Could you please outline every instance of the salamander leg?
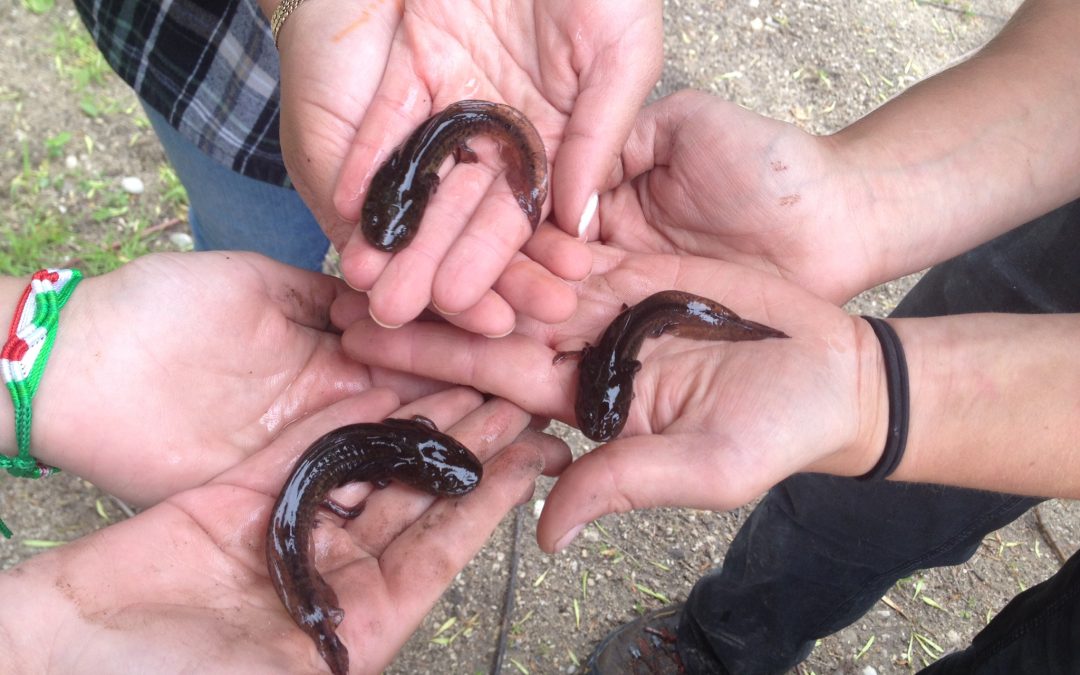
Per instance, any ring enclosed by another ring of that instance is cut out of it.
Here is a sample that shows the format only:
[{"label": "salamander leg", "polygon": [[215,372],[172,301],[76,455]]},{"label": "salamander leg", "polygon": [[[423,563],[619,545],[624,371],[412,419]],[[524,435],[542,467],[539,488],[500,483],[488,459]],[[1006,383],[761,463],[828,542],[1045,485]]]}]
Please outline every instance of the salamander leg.
[{"label": "salamander leg", "polygon": [[474,163],[478,161],[478,156],[476,152],[470,148],[464,141],[456,146],[453,151],[453,155],[456,162],[463,163]]},{"label": "salamander leg", "polygon": [[343,609],[336,607],[330,607],[328,613],[332,622],[336,626],[340,625],[344,617],[345,613]]},{"label": "salamander leg", "polygon": [[424,416],[420,415],[413,415],[411,420],[424,426],[434,431],[438,431],[438,428],[434,421]]},{"label": "salamander leg", "polygon": [[335,514],[347,520],[356,519],[363,511],[366,503],[362,501],[350,508],[342,505],[329,498],[325,498],[320,505]]},{"label": "salamander leg", "polygon": [[568,359],[583,359],[591,348],[591,345],[587,344],[580,350],[557,351],[552,362],[554,366],[561,362]]}]

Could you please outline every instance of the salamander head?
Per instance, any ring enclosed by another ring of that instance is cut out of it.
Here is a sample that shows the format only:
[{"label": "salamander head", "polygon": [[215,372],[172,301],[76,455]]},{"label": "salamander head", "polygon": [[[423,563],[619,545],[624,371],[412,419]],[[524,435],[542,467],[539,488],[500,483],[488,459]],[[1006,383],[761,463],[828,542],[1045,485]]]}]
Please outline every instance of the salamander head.
[{"label": "salamander head", "polygon": [[576,419],[584,435],[594,441],[605,442],[613,439],[620,434],[629,416],[629,409],[633,394],[632,386],[635,369],[630,372],[619,370],[613,373],[606,373],[606,377],[591,379],[590,386],[581,388],[575,405]]},{"label": "salamander head", "polygon": [[419,444],[417,448],[420,458],[418,471],[422,478],[422,484],[416,485],[434,494],[443,495],[462,495],[474,489],[482,477],[483,470],[482,465],[472,452],[457,442],[448,442],[433,438]]},{"label": "salamander head", "polygon": [[361,227],[367,241],[374,247],[387,252],[394,252],[406,246],[415,235],[417,216],[412,212],[420,210],[414,208],[413,202],[409,201],[404,203],[394,200],[383,200],[372,194],[363,204],[361,216]]}]

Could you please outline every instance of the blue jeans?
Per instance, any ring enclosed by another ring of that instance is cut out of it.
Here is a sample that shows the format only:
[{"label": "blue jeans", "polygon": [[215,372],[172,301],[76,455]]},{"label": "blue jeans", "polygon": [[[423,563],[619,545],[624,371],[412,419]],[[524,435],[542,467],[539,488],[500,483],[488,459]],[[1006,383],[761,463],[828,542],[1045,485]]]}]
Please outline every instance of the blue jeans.
[{"label": "blue jeans", "polygon": [[[962,563],[974,553],[985,535],[1018,517],[1039,500],[1009,495],[912,483],[866,482],[821,475],[795,475],[773,488],[750,515],[730,546],[722,567],[709,573],[693,587],[679,620],[678,647],[689,672],[749,675],[786,672],[808,656],[816,640],[838,631],[861,617],[896,581],[920,569]],[[931,270],[911,291],[892,316],[928,316],[974,312],[1047,313],[1080,311],[1080,202],[1072,203]],[[970,647],[931,666],[926,673],[1066,673],[1080,669],[1080,599],[1080,558],[1075,558],[1047,582],[1020,596],[977,636]]]},{"label": "blue jeans", "polygon": [[144,109],[171,163],[188,194],[190,204],[189,218],[196,250],[238,250],[255,251],[297,267],[320,271],[330,243],[312,214],[294,189],[274,185],[246,177],[215,161],[177,131],[156,111],[144,104]]}]

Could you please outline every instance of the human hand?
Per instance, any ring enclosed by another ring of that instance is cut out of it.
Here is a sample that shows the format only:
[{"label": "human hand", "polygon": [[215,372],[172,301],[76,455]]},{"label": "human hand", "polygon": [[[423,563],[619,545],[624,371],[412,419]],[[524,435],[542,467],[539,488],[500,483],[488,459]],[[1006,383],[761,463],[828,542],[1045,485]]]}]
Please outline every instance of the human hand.
[{"label": "human hand", "polygon": [[813,136],[789,124],[770,119],[708,94],[684,90],[644,108],[622,153],[623,181],[600,198],[599,225],[594,225],[589,238],[635,252],[690,254],[736,262],[778,275],[839,304],[878,281],[881,244],[865,226],[869,218],[857,166],[846,165],[832,138]]},{"label": "human hand", "polygon": [[[494,341],[465,333],[441,322],[417,322],[391,332],[363,319],[352,324],[342,338],[346,350],[365,348],[380,365],[474,386],[510,400],[535,413],[573,423],[578,371],[570,361],[552,364],[557,351],[577,349],[595,340],[625,303],[632,304],[661,289],[681,289],[714,299],[746,318],[785,331],[791,339],[728,343],[666,337],[644,341],[627,426],[620,437],[588,453],[563,472],[549,496],[538,526],[538,539],[545,550],[561,550],[586,522],[607,513],[668,505],[721,510],[744,504],[793,472],[813,470],[855,475],[869,471],[885,441],[881,423],[885,414],[878,344],[867,324],[772,274],[707,259],[688,256],[634,254],[593,244],[596,260],[593,276],[579,286],[579,310],[571,320],[559,325],[523,324],[514,334]],[[347,322],[361,313],[348,298],[333,307],[334,320]]]},{"label": "human hand", "polygon": [[342,255],[342,272],[352,286],[370,291],[371,313],[385,325],[399,325],[415,317],[431,302],[454,323],[491,336],[512,329],[516,311],[547,321],[561,321],[572,313],[574,296],[560,279],[584,278],[591,262],[583,246],[546,223],[531,238],[527,221],[501,177],[501,165],[483,138],[474,141],[482,162],[455,166],[442,180],[415,242],[394,256],[372,248],[355,229],[369,179],[391,150],[431,114],[462,98],[479,98],[509,103],[523,112],[537,127],[554,162],[551,178],[552,207],[557,221],[567,230],[576,230],[590,195],[608,184],[634,116],[659,75],[662,62],[661,3],[652,0],[582,4],[563,0],[452,2],[445,0],[407,0],[402,11],[396,2],[330,6],[309,0],[291,14],[280,34],[282,73],[282,143],[292,179]]},{"label": "human hand", "polygon": [[329,308],[334,298],[351,293],[339,279],[296,269],[254,254],[210,252],[152,255],[140,258],[109,274],[84,280],[64,309],[53,353],[34,402],[33,452],[38,459],[81,476],[116,495],[139,504],[150,504],[182,489],[199,485],[267,445],[284,427],[315,410],[375,386],[390,386],[406,401],[444,386],[354,362],[342,353],[339,336],[329,324]]},{"label": "human hand", "polygon": [[[268,577],[264,548],[268,515],[294,461],[307,445],[327,431],[349,423],[423,414],[475,452],[485,464],[483,478],[472,493],[440,500],[408,487],[395,485],[369,494],[363,514],[347,523],[327,512],[321,515],[314,548],[317,565],[336,593],[346,614],[337,631],[350,650],[353,673],[381,673],[453,579],[483,545],[505,513],[528,498],[539,473],[557,471],[570,460],[564,443],[529,428],[531,416],[502,400],[483,402],[476,392],[458,388],[437,393],[397,410],[397,398],[387,390],[374,389],[335,404],[291,426],[268,447],[204,486],[185,491],[132,518],[38,556],[0,576],[5,603],[0,612],[0,643],[5,644],[5,659],[19,672],[65,672],[162,673],[181,672],[280,673],[326,672],[313,641],[294,624],[277,597]],[[370,492],[368,485],[341,488],[354,497]]]}]

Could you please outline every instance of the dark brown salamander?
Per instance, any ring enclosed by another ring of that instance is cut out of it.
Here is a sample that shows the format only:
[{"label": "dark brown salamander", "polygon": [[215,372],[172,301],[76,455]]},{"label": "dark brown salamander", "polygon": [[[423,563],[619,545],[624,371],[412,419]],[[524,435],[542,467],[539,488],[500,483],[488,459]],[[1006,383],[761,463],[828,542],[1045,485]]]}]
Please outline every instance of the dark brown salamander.
[{"label": "dark brown salamander", "polygon": [[547,158],[543,142],[533,125],[522,113],[507,105],[477,100],[464,100],[453,104],[428,119],[400,146],[396,148],[372,179],[361,213],[361,228],[368,242],[381,250],[393,252],[406,247],[415,235],[429,199],[439,184],[438,169],[451,152],[457,162],[476,162],[478,156],[465,144],[469,137],[485,134],[492,136],[501,144],[509,186],[533,229],[538,225],[542,206],[547,196]]},{"label": "dark brown salamander", "polygon": [[[599,442],[610,441],[621,432],[627,420],[633,393],[633,379],[642,364],[635,359],[644,339],[668,334],[702,340],[739,341],[789,337],[782,332],[761,324],[743,319],[727,308],[709,299],[688,293],[673,290],[655,293],[632,307],[626,307],[609,325],[596,345],[588,345],[580,352],[579,379],[575,409],[577,423],[586,437]],[[561,352],[555,357],[557,361],[577,352]]]},{"label": "dark brown salamander", "polygon": [[355,481],[371,481],[381,488],[394,479],[437,495],[461,495],[473,489],[482,477],[482,464],[469,450],[449,436],[439,432],[431,420],[418,416],[411,419],[387,419],[380,423],[353,424],[331,431],[314,442],[298,460],[275,505],[267,533],[266,555],[270,577],[279,597],[293,619],[314,641],[320,654],[335,675],[348,674],[348,652],[334,631],[344,617],[335,593],[314,567],[312,534],[317,509],[321,505],[346,518],[354,518],[362,512],[363,503],[348,510],[326,497],[336,487]]}]

